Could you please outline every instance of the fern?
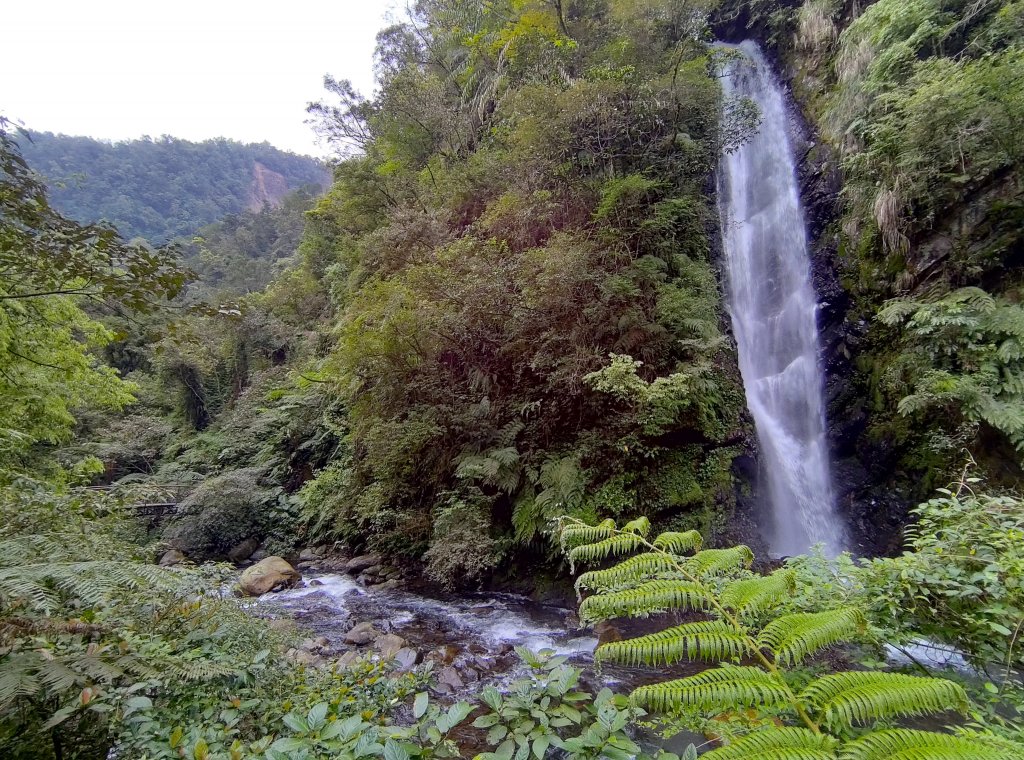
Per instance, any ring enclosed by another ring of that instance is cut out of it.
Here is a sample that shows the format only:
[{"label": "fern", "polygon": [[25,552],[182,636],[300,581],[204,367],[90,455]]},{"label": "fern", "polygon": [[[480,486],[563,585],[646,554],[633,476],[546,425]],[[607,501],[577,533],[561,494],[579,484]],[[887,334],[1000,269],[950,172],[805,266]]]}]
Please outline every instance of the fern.
[{"label": "fern", "polygon": [[655,612],[686,609],[697,610],[704,609],[710,605],[706,589],[698,584],[676,580],[653,580],[628,589],[590,596],[584,600],[580,606],[579,613],[581,620],[589,622],[622,616],[645,617]]},{"label": "fern", "polygon": [[836,739],[827,735],[815,733],[805,728],[791,728],[787,727],[759,731],[733,741],[729,745],[706,753],[703,757],[707,760],[835,760],[835,750],[839,743]]},{"label": "fern", "polygon": [[684,532],[665,532],[656,537],[653,543],[654,547],[676,554],[682,554],[694,550],[698,550],[702,547],[703,539],[699,532],[693,530]]},{"label": "fern", "polygon": [[855,672],[843,672],[822,676],[804,689],[799,696],[831,725],[843,727],[866,723],[875,720],[911,716],[954,709],[964,713],[968,706],[966,694],[961,686],[945,679],[912,676],[895,673]]},{"label": "fern", "polygon": [[670,665],[686,659],[699,659],[719,661],[735,659],[750,653],[750,642],[745,634],[720,621],[712,620],[684,624],[644,636],[605,644],[596,650],[596,661],[611,660],[631,666]]},{"label": "fern", "polygon": [[[648,526],[637,520],[621,531],[608,521],[594,529],[564,517],[560,536],[571,560],[599,561],[635,549],[638,553],[610,567],[584,573],[577,579],[577,591],[596,591],[579,605],[580,620],[591,622],[622,616],[638,617],[685,609],[707,617],[634,638],[600,645],[595,655],[598,662],[613,661],[632,666],[667,666],[687,659],[717,662],[719,666],[690,677],[641,686],[630,694],[632,705],[656,711],[729,720],[739,707],[760,713],[758,730],[706,755],[711,760],[1009,760],[1010,755],[979,739],[917,731],[874,730],[877,722],[968,707],[964,689],[951,681],[883,672],[839,672],[816,678],[796,692],[787,680],[786,670],[829,646],[867,637],[867,622],[861,610],[852,607],[786,614],[762,621],[796,593],[795,572],[784,568],[764,577],[748,571],[754,557],[747,546],[703,550],[699,533],[668,533],[647,539]],[[853,741],[841,742],[854,725],[867,726],[866,733]]]},{"label": "fern", "polygon": [[638,687],[629,697],[633,705],[662,712],[691,708],[713,713],[731,711],[738,707],[777,707],[785,705],[792,696],[784,681],[777,675],[752,666],[736,666],[723,664],[718,667],[690,677]]},{"label": "fern", "polygon": [[602,570],[589,571],[580,575],[575,583],[577,591],[584,589],[594,590],[613,586],[664,573],[670,572],[676,568],[676,562],[673,558],[659,554],[645,553],[631,557],[612,567]]},{"label": "fern", "polygon": [[795,592],[795,573],[791,570],[779,570],[767,576],[759,576],[732,582],[722,591],[721,600],[724,606],[741,616],[756,615],[780,604]]},{"label": "fern", "polygon": [[1006,750],[987,745],[977,740],[925,731],[904,729],[889,729],[874,732],[844,745],[840,754],[840,760],[1011,760]]},{"label": "fern", "polygon": [[854,640],[863,636],[866,631],[866,619],[861,611],[852,607],[815,613],[797,613],[777,618],[764,627],[757,639],[760,646],[771,650],[777,662],[787,664],[797,664],[810,655],[828,646],[844,641]]}]

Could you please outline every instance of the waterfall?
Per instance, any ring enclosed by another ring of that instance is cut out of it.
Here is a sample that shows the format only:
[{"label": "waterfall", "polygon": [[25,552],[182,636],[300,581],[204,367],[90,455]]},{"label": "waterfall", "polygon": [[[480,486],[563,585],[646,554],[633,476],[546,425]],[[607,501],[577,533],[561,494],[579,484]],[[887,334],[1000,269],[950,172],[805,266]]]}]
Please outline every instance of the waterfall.
[{"label": "waterfall", "polygon": [[726,260],[728,300],[748,406],[754,419],[767,477],[772,521],[768,547],[776,555],[796,555],[821,542],[831,555],[845,548],[845,532],[836,511],[831,486],[816,319],[817,304],[812,286],[805,227],[795,174],[795,165],[787,130],[788,117],[780,87],[757,44],[748,40],[737,47],[748,59],[731,62],[722,80],[726,98],[748,98],[756,103],[762,116],[758,134],[721,160],[718,193]]}]

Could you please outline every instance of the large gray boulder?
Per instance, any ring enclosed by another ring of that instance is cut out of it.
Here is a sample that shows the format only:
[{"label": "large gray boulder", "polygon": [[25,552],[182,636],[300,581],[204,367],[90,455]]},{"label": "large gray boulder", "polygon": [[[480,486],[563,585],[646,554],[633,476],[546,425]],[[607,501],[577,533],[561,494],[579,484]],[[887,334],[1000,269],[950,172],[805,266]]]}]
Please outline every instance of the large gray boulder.
[{"label": "large gray boulder", "polygon": [[378,566],[382,563],[383,559],[381,555],[374,553],[354,557],[346,563],[346,571],[353,574],[356,574],[369,568]]},{"label": "large gray boulder", "polygon": [[273,591],[278,591],[296,586],[301,580],[301,574],[281,557],[271,556],[246,569],[242,574],[239,581],[239,586],[245,596],[258,596]]}]

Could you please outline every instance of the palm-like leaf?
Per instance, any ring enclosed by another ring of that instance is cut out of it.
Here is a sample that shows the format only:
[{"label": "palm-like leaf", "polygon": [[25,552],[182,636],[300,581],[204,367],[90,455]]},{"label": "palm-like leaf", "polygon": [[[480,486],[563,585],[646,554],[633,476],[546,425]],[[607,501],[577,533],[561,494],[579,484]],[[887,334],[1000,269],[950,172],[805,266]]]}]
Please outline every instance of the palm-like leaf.
[{"label": "palm-like leaf", "polygon": [[888,729],[874,732],[844,745],[839,754],[840,760],[1011,760],[1010,750],[986,744],[979,740],[925,731],[904,729]]},{"label": "palm-like leaf", "polygon": [[690,707],[709,712],[731,711],[739,707],[775,707],[783,705],[788,701],[790,692],[780,677],[755,667],[723,665],[690,677],[640,687],[632,692],[630,699],[634,705],[662,712]]},{"label": "palm-like leaf", "polygon": [[844,672],[827,675],[815,680],[802,691],[799,697],[830,725],[845,727],[881,719],[888,719],[954,710],[966,712],[968,704],[966,693],[960,685],[944,679],[912,676],[895,673],[861,672]]},{"label": "palm-like leaf", "polygon": [[704,609],[710,604],[706,589],[699,585],[679,580],[653,580],[640,584],[633,588],[593,595],[583,601],[579,610],[581,621],[590,622],[623,616],[644,617],[656,612],[680,609]]},{"label": "palm-like leaf", "polygon": [[724,622],[713,620],[685,624],[640,637],[604,644],[597,649],[596,655],[597,661],[610,660],[633,666],[648,665],[669,665],[686,659],[721,660],[735,659],[750,652],[750,640],[746,635]]},{"label": "palm-like leaf", "polygon": [[758,637],[758,643],[763,647],[771,650],[777,662],[789,664],[798,663],[810,655],[824,648],[840,642],[853,640],[862,636],[866,630],[866,620],[862,612],[854,607],[815,613],[797,613],[780,617],[765,626]]},{"label": "palm-like leaf", "polygon": [[705,760],[835,760],[838,741],[831,737],[802,728],[774,728],[753,733],[738,739],[724,747],[713,750],[704,755]]}]

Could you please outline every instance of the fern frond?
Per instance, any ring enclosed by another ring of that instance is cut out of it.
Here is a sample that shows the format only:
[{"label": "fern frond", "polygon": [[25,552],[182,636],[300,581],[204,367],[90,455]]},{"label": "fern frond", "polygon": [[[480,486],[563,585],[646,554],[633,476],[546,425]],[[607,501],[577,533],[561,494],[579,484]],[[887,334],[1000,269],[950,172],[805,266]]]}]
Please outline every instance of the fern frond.
[{"label": "fern frond", "polygon": [[563,549],[580,545],[594,543],[612,536],[616,529],[615,521],[607,519],[595,526],[573,523],[566,525],[560,531],[559,536]]},{"label": "fern frond", "polygon": [[795,592],[795,571],[783,568],[767,576],[759,576],[730,583],[722,592],[720,602],[726,607],[741,615],[756,615],[779,604]]},{"label": "fern frond", "polygon": [[796,613],[777,618],[764,627],[758,637],[759,645],[772,651],[778,663],[795,664],[817,651],[840,642],[852,640],[862,636],[866,630],[866,620],[862,612],[855,608],[843,608],[815,613]]},{"label": "fern frond", "polygon": [[1009,760],[1009,755],[1002,749],[987,745],[980,741],[952,735],[909,729],[890,729],[872,732],[859,739],[846,743],[839,754],[840,760]]},{"label": "fern frond", "polygon": [[700,551],[692,557],[688,559],[685,565],[686,570],[696,576],[710,575],[743,567],[748,567],[752,564],[754,557],[752,552],[745,544],[723,549],[708,549]]},{"label": "fern frond", "polygon": [[570,550],[568,557],[571,565],[582,562],[592,563],[602,561],[611,556],[626,554],[635,550],[641,546],[641,537],[633,533],[617,533],[604,540],[594,543],[580,545]]},{"label": "fern frond", "polygon": [[805,728],[785,727],[771,727],[734,740],[729,745],[711,751],[702,756],[707,760],[836,760],[835,750],[838,745],[838,740],[823,734],[817,734]]},{"label": "fern frond", "polygon": [[811,706],[828,724],[846,727],[874,720],[912,716],[954,709],[964,713],[968,706],[966,693],[960,685],[943,679],[863,671],[837,673],[824,676],[814,681],[801,692],[800,699]]},{"label": "fern frond", "polygon": [[713,620],[688,623],[643,636],[601,645],[596,652],[596,661],[612,660],[629,666],[652,665],[670,665],[686,659],[725,660],[741,657],[751,651],[748,637],[722,621]]},{"label": "fern frond", "polygon": [[645,617],[652,613],[675,609],[704,609],[710,605],[707,591],[698,585],[683,581],[666,579],[650,581],[629,589],[593,595],[583,601],[579,609],[580,620],[590,622],[623,616],[638,617]]},{"label": "fern frond", "polygon": [[621,531],[627,533],[633,533],[645,537],[649,535],[651,528],[651,524],[649,520],[645,515],[628,522],[622,526]]},{"label": "fern frond", "polygon": [[669,572],[676,569],[676,563],[672,558],[662,554],[650,553],[643,553],[627,559],[607,569],[585,572],[578,577],[575,585],[577,590],[586,589],[595,590],[629,582],[639,582],[661,572]]},{"label": "fern frond", "polygon": [[693,550],[699,550],[703,544],[703,539],[700,533],[694,530],[683,532],[665,532],[660,534],[654,539],[653,543],[656,547],[672,553],[681,555]]},{"label": "fern frond", "polygon": [[724,665],[708,670],[691,677],[642,686],[633,691],[630,697],[631,704],[660,712],[664,712],[689,707],[708,712],[732,711],[739,707],[772,707],[787,704],[789,692],[781,678],[755,667]]}]

